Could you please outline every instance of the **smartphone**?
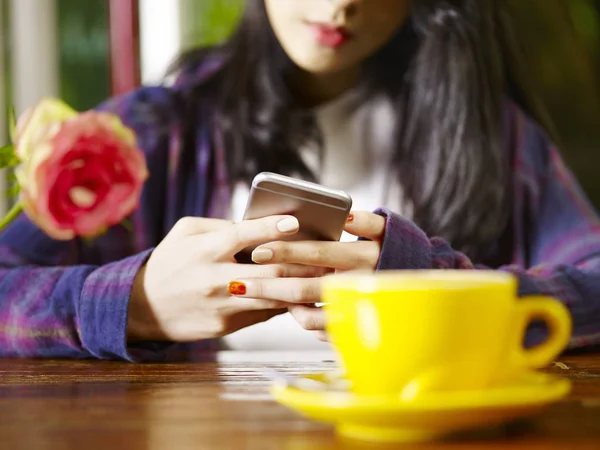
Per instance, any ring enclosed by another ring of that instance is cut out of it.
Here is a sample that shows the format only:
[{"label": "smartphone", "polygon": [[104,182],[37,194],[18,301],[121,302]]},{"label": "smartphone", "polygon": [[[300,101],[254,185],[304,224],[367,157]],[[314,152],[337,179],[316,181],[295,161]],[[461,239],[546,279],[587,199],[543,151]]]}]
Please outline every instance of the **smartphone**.
[{"label": "smartphone", "polygon": [[[352,199],[347,193],[341,190],[332,189],[318,184],[268,172],[261,172],[253,180],[243,219],[248,220],[274,215],[292,215],[298,219],[300,226],[299,232],[291,236],[287,240],[307,240],[338,241],[341,236],[352,206]],[[236,255],[237,261],[243,263],[251,263],[251,254],[254,248],[248,248]]]}]

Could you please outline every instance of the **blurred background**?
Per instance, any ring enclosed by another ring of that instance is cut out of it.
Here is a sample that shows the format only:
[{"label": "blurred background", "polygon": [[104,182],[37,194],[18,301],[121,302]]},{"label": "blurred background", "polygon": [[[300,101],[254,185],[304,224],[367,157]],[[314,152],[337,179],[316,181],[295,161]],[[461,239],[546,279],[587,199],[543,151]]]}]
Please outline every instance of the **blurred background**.
[{"label": "blurred background", "polygon": [[[0,145],[6,142],[6,111],[11,104],[19,113],[45,95],[58,96],[79,110],[91,108],[106,98],[133,88],[140,83],[149,84],[160,83],[167,66],[177,54],[190,47],[215,43],[227,37],[239,18],[243,0],[0,0]],[[541,97],[556,126],[564,155],[596,205],[600,207],[600,0],[507,0],[518,41],[526,57],[523,70],[534,82],[535,93]],[[0,194],[0,208],[5,207],[5,199]]]}]

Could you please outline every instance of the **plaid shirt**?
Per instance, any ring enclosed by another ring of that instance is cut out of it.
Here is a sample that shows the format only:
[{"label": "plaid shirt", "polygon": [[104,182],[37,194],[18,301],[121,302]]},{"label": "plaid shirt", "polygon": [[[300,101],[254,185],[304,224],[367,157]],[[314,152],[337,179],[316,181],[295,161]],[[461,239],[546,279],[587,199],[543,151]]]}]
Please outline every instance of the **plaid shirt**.
[{"label": "plaid shirt", "polygon": [[[186,90],[213,71],[217,65],[209,63],[172,87],[146,87],[104,103],[99,109],[115,112],[137,133],[139,146],[144,150],[151,175],[143,191],[140,207],[132,217],[133,229],[116,226],[92,243],[77,240],[62,242],[51,240],[22,215],[0,234],[0,355],[7,357],[51,357],[121,359],[136,361],[175,359],[216,348],[216,341],[183,344],[147,343],[133,347],[126,344],[126,328],[128,303],[134,277],[156,246],[178,219],[184,216],[224,217],[228,208],[230,191],[223,148],[216,134],[210,104],[199,105],[194,148],[184,145],[181,124],[176,120],[182,104],[176,99],[186,95]],[[559,298],[570,310],[574,324],[571,348],[600,343],[600,223],[596,212],[542,130],[511,104],[506,111],[506,148],[513,156],[513,223],[510,229],[512,248],[507,249],[503,239],[498,241],[497,252],[508,254],[493,269],[511,272],[519,276],[519,295],[546,294]],[[386,210],[378,210],[388,220],[378,269],[481,269],[442,239],[428,237],[414,223]],[[532,327],[526,337],[531,343],[538,339],[544,330]]]}]

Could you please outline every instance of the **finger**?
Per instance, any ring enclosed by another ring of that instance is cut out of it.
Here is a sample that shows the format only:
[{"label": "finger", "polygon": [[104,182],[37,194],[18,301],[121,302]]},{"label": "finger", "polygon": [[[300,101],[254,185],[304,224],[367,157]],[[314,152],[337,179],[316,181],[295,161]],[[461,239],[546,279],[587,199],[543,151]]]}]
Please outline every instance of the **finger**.
[{"label": "finger", "polygon": [[186,236],[189,236],[211,232],[220,231],[232,226],[234,223],[228,220],[210,218],[194,217],[183,217],[175,224],[171,232]]},{"label": "finger", "polygon": [[335,269],[348,270],[367,268],[371,269],[376,268],[380,252],[380,243],[368,241],[345,242],[298,241],[294,242],[286,242],[280,241],[259,246],[253,251],[252,256],[253,261],[258,264],[279,264],[283,263],[292,264],[299,264],[312,266],[327,267]]},{"label": "finger", "polygon": [[214,301],[213,306],[221,311],[223,314],[228,316],[246,311],[273,310],[290,308],[291,304],[281,301],[265,299],[245,297],[237,297],[224,297]]},{"label": "finger", "polygon": [[302,305],[294,305],[289,308],[289,312],[300,325],[303,328],[310,331],[325,331],[325,317],[322,308],[318,307],[313,307]]},{"label": "finger", "polygon": [[251,247],[285,238],[296,233],[299,229],[299,222],[294,216],[271,216],[264,218],[244,221],[236,224],[221,232],[219,236],[215,236],[215,241],[223,244],[229,254],[234,255],[248,247]]},{"label": "finger", "polygon": [[[329,268],[304,265],[300,264],[279,264],[257,265],[251,265],[230,263],[228,264],[223,264],[221,272],[223,275],[222,283],[227,283],[231,281],[249,278],[300,278],[321,277],[333,271]],[[236,278],[227,278],[227,276],[231,277],[231,273]]]},{"label": "finger", "polygon": [[231,295],[244,296],[255,298],[275,300],[296,304],[319,303],[321,295],[320,288],[321,278],[257,278],[239,280],[229,283],[228,290]]},{"label": "finger", "polygon": [[316,331],[314,332],[318,340],[324,342],[329,342],[329,336],[327,332],[325,331]]},{"label": "finger", "polygon": [[386,219],[379,215],[366,211],[358,211],[350,213],[345,227],[345,231],[355,236],[370,240],[379,241],[383,240],[386,224]]}]

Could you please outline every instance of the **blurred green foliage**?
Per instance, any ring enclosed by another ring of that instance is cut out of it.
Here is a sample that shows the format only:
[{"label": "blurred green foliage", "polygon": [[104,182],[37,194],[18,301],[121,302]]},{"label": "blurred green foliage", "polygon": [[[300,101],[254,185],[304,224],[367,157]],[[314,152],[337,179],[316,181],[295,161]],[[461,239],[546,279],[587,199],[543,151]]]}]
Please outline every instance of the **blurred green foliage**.
[{"label": "blurred green foliage", "polygon": [[525,57],[523,62],[525,71],[533,82],[536,93],[540,96],[556,126],[563,147],[562,152],[595,204],[600,207],[600,184],[599,180],[600,162],[600,0],[508,0],[515,31]]},{"label": "blurred green foliage", "polygon": [[600,39],[600,24],[598,21],[598,14],[593,3],[585,0],[571,0],[571,2],[567,5],[573,25],[575,31],[583,38],[594,45],[597,46]]},{"label": "blurred green foliage", "polygon": [[182,35],[184,47],[189,48],[216,44],[227,38],[236,24],[242,11],[244,2],[243,0],[182,0]]},{"label": "blurred green foliage", "polygon": [[83,110],[93,108],[110,95],[110,89],[108,17],[108,2],[104,0],[57,0],[58,16],[60,67],[60,95],[69,104],[77,110]]}]

